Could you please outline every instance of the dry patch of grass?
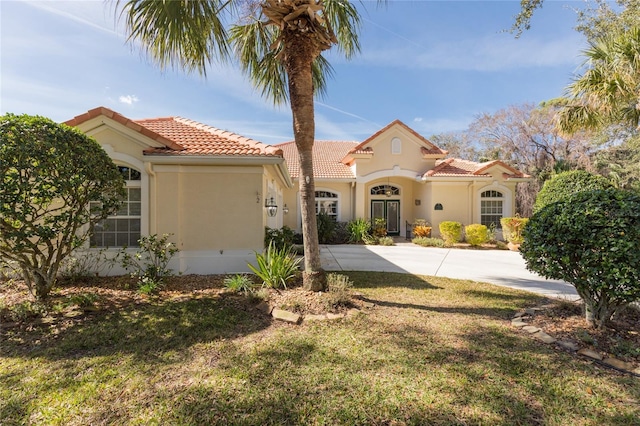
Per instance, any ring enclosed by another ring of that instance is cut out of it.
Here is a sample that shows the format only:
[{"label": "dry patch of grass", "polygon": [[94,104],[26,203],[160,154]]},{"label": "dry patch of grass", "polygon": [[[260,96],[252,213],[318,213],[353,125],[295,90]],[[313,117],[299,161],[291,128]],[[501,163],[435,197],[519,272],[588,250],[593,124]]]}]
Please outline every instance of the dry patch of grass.
[{"label": "dry patch of grass", "polygon": [[[73,295],[99,293],[92,309],[66,307],[50,321],[32,319],[0,330],[0,418],[3,424],[256,424],[369,424],[624,425],[638,424],[640,413],[640,386],[638,380],[594,365],[539,343],[510,326],[510,319],[517,311],[549,302],[535,295],[484,284],[449,279],[384,273],[353,272],[348,274],[365,300],[377,306],[348,319],[295,326],[277,322],[255,310],[255,300],[223,291],[220,277],[199,277],[181,285],[176,278],[159,297],[140,297],[128,283],[84,283],[65,287],[55,295],[63,300]],[[0,297],[7,300],[6,285]]]}]

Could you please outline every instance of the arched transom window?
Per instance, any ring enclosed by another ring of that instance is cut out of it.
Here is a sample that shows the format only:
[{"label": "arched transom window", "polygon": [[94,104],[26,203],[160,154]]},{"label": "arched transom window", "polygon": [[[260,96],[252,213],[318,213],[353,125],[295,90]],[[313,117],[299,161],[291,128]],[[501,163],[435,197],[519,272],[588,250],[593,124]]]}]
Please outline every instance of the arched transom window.
[{"label": "arched transom window", "polygon": [[333,192],[320,190],[322,191],[315,191],[316,214],[324,213],[333,219],[337,221],[338,219],[338,194]]},{"label": "arched transom window", "polygon": [[[123,166],[118,166],[118,169],[124,178],[126,183],[126,197],[122,202],[118,211],[113,215],[106,218],[95,225],[90,238],[90,247],[135,247],[139,245],[138,241],[140,237],[141,231],[142,198],[141,195],[141,172],[131,167]],[[90,208],[94,206],[98,207],[96,202],[90,202]]]},{"label": "arched transom window", "polygon": [[371,188],[370,193],[372,195],[384,195],[389,196],[396,195],[400,195],[400,189],[397,187],[390,185],[379,185]]},{"label": "arched transom window", "polygon": [[494,190],[488,190],[481,193],[481,224],[488,226],[492,226],[496,228],[500,228],[500,220],[503,216],[504,206],[504,196],[502,192]]}]

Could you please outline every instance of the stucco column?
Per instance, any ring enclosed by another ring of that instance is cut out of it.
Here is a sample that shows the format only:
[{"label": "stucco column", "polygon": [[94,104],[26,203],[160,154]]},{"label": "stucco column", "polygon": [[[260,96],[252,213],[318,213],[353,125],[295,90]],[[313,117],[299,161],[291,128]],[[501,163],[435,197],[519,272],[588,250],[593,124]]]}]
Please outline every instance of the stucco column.
[{"label": "stucco column", "polygon": [[368,210],[365,204],[366,197],[365,190],[365,185],[362,183],[356,183],[355,192],[355,215],[354,219],[359,218],[363,218],[367,216],[366,213]]}]

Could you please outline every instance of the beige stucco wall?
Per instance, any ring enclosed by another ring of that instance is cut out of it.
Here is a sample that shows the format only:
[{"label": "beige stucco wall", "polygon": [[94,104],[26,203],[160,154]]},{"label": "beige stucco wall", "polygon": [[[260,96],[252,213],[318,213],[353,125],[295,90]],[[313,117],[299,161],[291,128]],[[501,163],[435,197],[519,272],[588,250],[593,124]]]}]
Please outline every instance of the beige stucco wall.
[{"label": "beige stucco wall", "polygon": [[[427,171],[435,166],[435,159],[424,159],[420,150],[423,145],[416,137],[400,126],[394,126],[370,141],[367,146],[373,148],[373,155],[358,157],[356,161],[356,172],[358,177],[363,177],[382,170],[392,170],[395,166],[403,170],[409,170],[416,171],[416,174]],[[401,148],[399,155],[392,152],[392,142],[395,138],[399,139]]]}]

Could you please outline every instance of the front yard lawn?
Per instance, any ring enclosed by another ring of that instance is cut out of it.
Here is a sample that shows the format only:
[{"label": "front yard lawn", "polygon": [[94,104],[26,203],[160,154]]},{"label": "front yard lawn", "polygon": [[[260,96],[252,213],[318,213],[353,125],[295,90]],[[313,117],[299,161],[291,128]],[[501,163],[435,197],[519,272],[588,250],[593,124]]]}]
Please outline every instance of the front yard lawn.
[{"label": "front yard lawn", "polygon": [[376,306],[339,320],[311,322],[294,325],[278,322],[256,309],[256,301],[222,291],[220,278],[182,288],[179,276],[160,297],[144,298],[114,282],[110,289],[94,287],[92,283],[68,285],[53,296],[61,300],[87,302],[93,309],[60,308],[59,314],[0,327],[0,425],[36,424],[59,425],[136,424],[199,425],[204,424],[277,425],[307,424],[418,425],[484,424],[491,425],[640,425],[640,379],[607,369],[541,343],[510,324],[515,312],[550,302],[539,296],[485,284],[441,278],[384,273],[348,272],[358,292]]}]

